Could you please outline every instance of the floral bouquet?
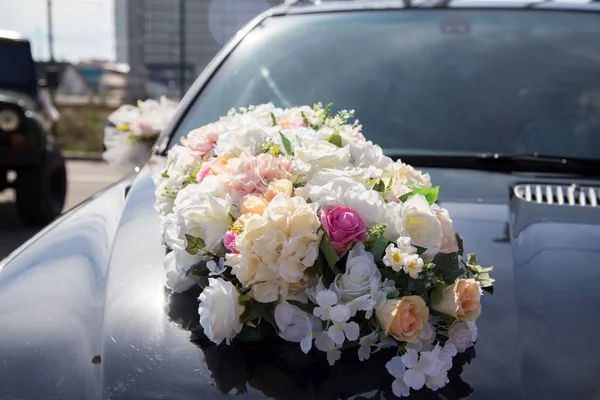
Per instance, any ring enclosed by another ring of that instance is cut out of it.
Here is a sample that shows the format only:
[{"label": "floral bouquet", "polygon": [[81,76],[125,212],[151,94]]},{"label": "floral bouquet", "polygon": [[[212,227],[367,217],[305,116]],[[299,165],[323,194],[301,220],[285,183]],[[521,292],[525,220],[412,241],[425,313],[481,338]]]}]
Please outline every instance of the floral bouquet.
[{"label": "floral bouquet", "polygon": [[104,145],[106,149],[102,157],[111,165],[122,167],[142,165],[150,157],[151,148],[166,125],[172,117],[178,104],[163,97],[158,101],[154,100],[138,101],[137,107],[132,105],[124,105],[109,115],[104,132]]},{"label": "floral bouquet", "polygon": [[480,316],[482,288],[491,292],[493,282],[488,269],[478,265],[474,254],[463,259],[462,239],[455,232],[448,212],[436,204],[439,188],[431,185],[430,178],[406,164],[386,157],[380,147],[366,140],[357,121],[349,124],[353,111],[342,111],[333,116],[330,106],[298,107],[284,110],[268,104],[231,111],[225,118],[193,131],[169,152],[166,168],[156,176],[156,208],[161,217],[163,239],[168,249],[165,259],[167,287],[176,294],[200,285],[203,289],[199,297],[199,322],[207,338],[216,344],[258,340],[274,333],[287,342],[299,343],[300,351],[309,355],[314,345],[332,367],[345,353],[354,353],[359,362],[368,360],[374,352],[394,349],[385,366],[392,378],[391,389],[396,396],[407,396],[413,391],[435,391],[447,385],[454,358],[472,345],[478,336],[474,321]]}]

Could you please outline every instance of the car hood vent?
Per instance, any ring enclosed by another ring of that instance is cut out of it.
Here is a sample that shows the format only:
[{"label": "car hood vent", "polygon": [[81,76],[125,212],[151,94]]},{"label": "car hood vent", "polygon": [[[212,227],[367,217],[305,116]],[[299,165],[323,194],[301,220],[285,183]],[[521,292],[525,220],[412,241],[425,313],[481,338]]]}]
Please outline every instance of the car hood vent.
[{"label": "car hood vent", "polygon": [[579,186],[575,184],[571,185],[552,185],[530,184],[519,184],[514,187],[514,195],[518,198],[526,201],[540,204],[557,205],[587,207],[599,207],[600,199],[600,187],[591,187]]}]

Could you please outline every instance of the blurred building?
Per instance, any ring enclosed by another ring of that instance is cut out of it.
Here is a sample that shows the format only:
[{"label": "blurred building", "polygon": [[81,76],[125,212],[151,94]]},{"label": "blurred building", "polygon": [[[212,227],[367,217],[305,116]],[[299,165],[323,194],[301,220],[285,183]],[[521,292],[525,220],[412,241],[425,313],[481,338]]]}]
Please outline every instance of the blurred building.
[{"label": "blurred building", "polygon": [[[184,87],[187,89],[206,65],[220,49],[240,28],[254,17],[274,5],[282,3],[284,0],[115,0],[115,25],[117,62],[129,64],[128,93],[130,99],[161,96],[178,97],[180,92],[180,81],[181,71],[185,70]],[[182,45],[180,38],[181,2],[183,2],[185,32]],[[182,69],[180,61],[182,46],[184,50],[185,64]]]}]

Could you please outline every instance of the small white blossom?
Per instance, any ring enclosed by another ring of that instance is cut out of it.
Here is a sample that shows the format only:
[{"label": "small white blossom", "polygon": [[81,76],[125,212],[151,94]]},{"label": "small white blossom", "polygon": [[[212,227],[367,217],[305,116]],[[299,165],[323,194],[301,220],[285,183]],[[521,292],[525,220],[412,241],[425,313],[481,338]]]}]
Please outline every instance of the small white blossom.
[{"label": "small white blossom", "polygon": [[371,349],[377,342],[379,338],[379,334],[376,330],[368,335],[361,337],[359,342],[360,346],[358,350],[358,357],[360,361],[364,361],[369,359],[371,354]]},{"label": "small white blossom", "polygon": [[327,356],[328,363],[333,366],[337,360],[341,359],[341,352],[338,347],[333,341],[326,333],[321,333],[315,340],[315,347],[319,350],[325,352]]},{"label": "small white blossom", "polygon": [[403,378],[404,382],[410,387],[415,390],[420,390],[425,384],[427,377],[438,377],[444,365],[439,358],[439,353],[440,349],[438,345],[432,351],[419,353],[409,348],[401,358],[404,365],[407,369],[404,373]]},{"label": "small white blossom", "polygon": [[334,306],[338,300],[336,293],[330,290],[324,290],[317,293],[316,297],[316,301],[318,305],[313,311],[314,316],[321,318],[324,322],[331,319],[331,313]]},{"label": "small white blossom", "polygon": [[456,348],[459,353],[463,352],[470,347],[476,342],[478,335],[477,327],[474,321],[458,321],[451,326],[449,330],[449,339],[446,344],[453,344]]},{"label": "small white blossom", "polygon": [[386,363],[386,368],[388,371],[395,379],[392,384],[392,389],[395,396],[400,397],[408,397],[410,394],[410,387],[406,384],[404,380],[404,376],[406,372],[406,368],[403,362],[401,357],[396,356]]},{"label": "small white blossom", "polygon": [[224,259],[225,258],[221,257],[218,259],[218,263],[213,260],[211,260],[207,261],[206,266],[209,270],[209,276],[219,275],[223,273],[225,270]]}]

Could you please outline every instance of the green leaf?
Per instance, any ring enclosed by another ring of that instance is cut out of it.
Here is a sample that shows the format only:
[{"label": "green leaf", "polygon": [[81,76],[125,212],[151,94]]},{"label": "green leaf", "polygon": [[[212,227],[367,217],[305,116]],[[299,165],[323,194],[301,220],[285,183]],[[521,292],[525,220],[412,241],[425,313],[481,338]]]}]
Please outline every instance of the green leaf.
[{"label": "green leaf", "polygon": [[467,265],[471,265],[476,266],[477,264],[477,259],[476,254],[472,253],[467,255]]},{"label": "green leaf", "polygon": [[381,236],[374,241],[369,251],[373,254],[375,262],[381,262],[383,258],[385,251],[388,246],[390,242]]},{"label": "green leaf", "polygon": [[169,176],[167,172],[167,169],[166,169],[162,172],[161,176],[165,178],[169,178]]},{"label": "green leaf", "polygon": [[491,295],[493,295],[494,291],[494,287],[492,286],[488,286],[486,287],[482,287],[482,291],[483,290],[490,294]]},{"label": "green leaf", "polygon": [[252,342],[261,340],[265,338],[270,335],[272,331],[267,325],[263,324],[259,324],[258,326],[252,327],[247,325],[243,325],[242,329],[239,334],[235,337],[242,341]]},{"label": "green leaf", "polygon": [[434,271],[441,274],[445,283],[447,284],[451,284],[459,277],[465,272],[460,266],[458,253],[452,253],[446,254],[442,253],[438,253],[434,258],[433,263],[436,264]]},{"label": "green leaf", "polygon": [[309,121],[304,112],[304,111],[301,112],[302,118],[302,119],[304,123],[307,127],[311,125]]},{"label": "green leaf", "polygon": [[404,202],[408,200],[412,196],[418,194],[425,196],[430,205],[434,204],[437,201],[439,192],[439,186],[432,188],[423,188],[415,189],[408,193],[407,193],[400,197],[400,201]]},{"label": "green leaf", "polygon": [[272,122],[272,126],[276,126],[277,125],[277,121],[275,115],[272,113],[270,113],[271,120]]},{"label": "green leaf", "polygon": [[383,193],[386,189],[386,187],[383,181],[380,179],[378,182],[373,185],[372,190]]},{"label": "green leaf", "polygon": [[430,293],[430,299],[431,305],[433,305],[437,304],[441,301],[443,297],[443,293],[446,286],[443,281],[439,281],[433,286],[433,290]]},{"label": "green leaf", "polygon": [[334,133],[324,140],[338,147],[343,147],[342,143],[342,139],[341,136],[338,131],[335,131]]},{"label": "green leaf", "polygon": [[293,300],[287,300],[288,303],[298,308],[303,311],[308,313],[312,315],[313,311],[316,306],[315,304],[311,303],[303,303],[299,301]]},{"label": "green leaf", "polygon": [[293,151],[292,148],[291,143],[287,137],[280,132],[279,131],[283,144],[285,150],[288,155],[293,155]]},{"label": "green leaf", "polygon": [[324,256],[327,264],[332,271],[336,272],[335,265],[339,260],[339,257],[335,251],[333,245],[327,232],[323,228],[323,236],[320,245],[320,249]]},{"label": "green leaf", "polygon": [[423,254],[427,249],[424,247],[413,245],[411,245],[417,249],[417,253],[419,256]]},{"label": "green leaf", "polygon": [[196,255],[198,254],[198,250],[204,249],[205,245],[205,243],[203,239],[198,237],[195,237],[191,235],[185,234],[185,237],[187,241],[186,252],[187,252],[192,255]]},{"label": "green leaf", "polygon": [[463,240],[461,236],[457,233],[455,231],[455,236],[457,244],[458,249],[458,253],[462,258],[464,251]]}]

